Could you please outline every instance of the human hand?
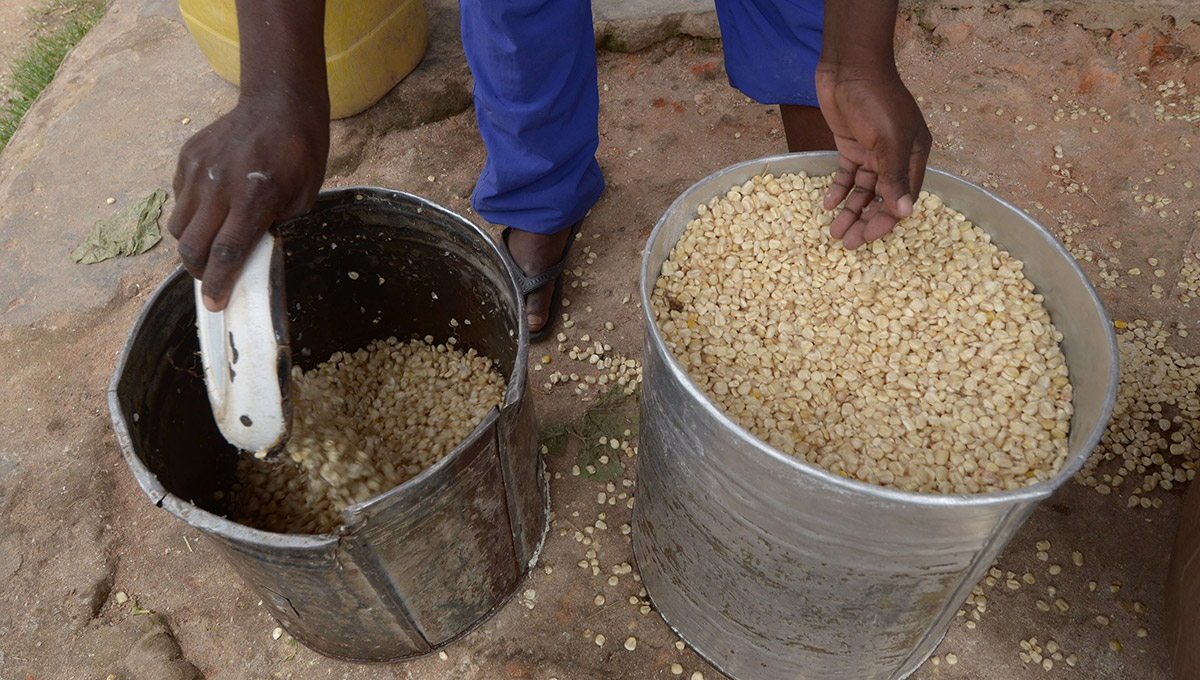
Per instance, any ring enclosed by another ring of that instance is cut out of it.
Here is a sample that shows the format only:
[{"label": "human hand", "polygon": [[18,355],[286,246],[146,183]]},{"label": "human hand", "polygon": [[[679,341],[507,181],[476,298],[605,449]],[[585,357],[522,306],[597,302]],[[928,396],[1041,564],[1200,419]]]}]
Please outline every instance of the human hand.
[{"label": "human hand", "polygon": [[841,239],[846,248],[853,249],[888,234],[899,220],[912,214],[914,201],[919,194],[931,146],[931,136],[919,108],[893,67],[880,66],[863,69],[849,69],[822,62],[818,67],[816,83],[821,109],[834,135],[839,161],[833,184],[824,199],[824,208],[831,210],[846,201],[830,227],[832,236]]},{"label": "human hand", "polygon": [[920,110],[900,78],[895,64],[893,44],[898,0],[841,0],[826,4],[822,50],[815,77],[819,106],[833,133],[840,161],[833,185],[823,201],[829,211],[846,201],[831,225],[831,234],[851,250],[889,233],[899,219],[910,216],[921,187],[932,140]]},{"label": "human hand", "polygon": [[205,306],[212,312],[224,309],[244,262],[265,231],[275,223],[304,214],[312,207],[323,180],[329,145],[328,104],[323,111],[320,102],[299,102],[279,92],[257,96],[243,96],[236,108],[192,137],[181,149],[174,181],[176,204],[169,221],[168,230],[178,241],[179,253],[188,272],[201,282]]}]

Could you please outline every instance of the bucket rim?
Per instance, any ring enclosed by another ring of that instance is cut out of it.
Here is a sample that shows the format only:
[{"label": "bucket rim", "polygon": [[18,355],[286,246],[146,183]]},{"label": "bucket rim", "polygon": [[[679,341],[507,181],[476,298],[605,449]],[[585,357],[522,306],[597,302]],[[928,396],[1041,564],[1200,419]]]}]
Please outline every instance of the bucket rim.
[{"label": "bucket rim", "polygon": [[805,171],[788,169],[799,160],[838,158],[837,151],[812,151],[772,155],[743,161],[720,169],[694,183],[673,201],[656,223],[644,247],[641,266],[639,291],[646,341],[662,358],[666,369],[699,404],[704,413],[718,422],[751,450],[777,462],[791,471],[811,476],[842,491],[876,499],[928,507],[973,507],[1015,504],[1043,499],[1051,494],[1082,468],[1105,432],[1116,401],[1119,371],[1119,351],[1111,318],[1096,290],[1074,258],[1048,230],[1025,211],[1009,201],[957,175],[932,167],[926,169],[926,177],[935,176],[943,181],[960,183],[992,200],[1027,223],[1056,255],[1061,264],[1068,265],[1082,284],[1103,325],[1108,353],[1108,374],[1104,401],[1098,418],[1078,451],[1069,454],[1053,477],[1017,489],[969,494],[944,494],[907,491],[846,478],[779,450],[760,439],[725,414],[687,373],[667,345],[653,316],[650,298],[659,273],[650,271],[652,252],[663,236],[668,218],[677,213],[695,192],[739,171],[757,170],[756,174],[772,171],[772,164],[778,164],[774,174]]},{"label": "bucket rim", "polygon": [[[107,391],[106,399],[114,432],[121,454],[139,486],[152,503],[192,526],[226,540],[238,543],[251,542],[264,546],[294,549],[331,549],[345,536],[358,530],[359,524],[345,523],[334,532],[318,534],[294,534],[268,531],[237,522],[199,507],[168,490],[134,450],[131,432],[120,402],[120,385],[134,350],[134,344],[146,325],[154,306],[167,291],[189,275],[181,264],[171,272],[154,288],[139,311],[122,346]],[[514,274],[516,264],[481,227],[452,211],[427,199],[404,191],[370,186],[350,186],[322,190],[318,195],[318,202],[345,194],[374,196],[386,199],[399,198],[420,207],[419,213],[429,210],[443,215],[481,238],[492,256],[504,264],[505,280],[517,304],[517,351],[504,402],[500,407],[492,407],[458,445],[435,463],[397,486],[345,509],[342,514],[343,520],[352,520],[351,513],[359,514],[373,505],[409,492],[437,475],[499,420],[503,411],[520,403],[526,388],[526,367],[529,348],[528,324],[524,311],[524,300]]]}]

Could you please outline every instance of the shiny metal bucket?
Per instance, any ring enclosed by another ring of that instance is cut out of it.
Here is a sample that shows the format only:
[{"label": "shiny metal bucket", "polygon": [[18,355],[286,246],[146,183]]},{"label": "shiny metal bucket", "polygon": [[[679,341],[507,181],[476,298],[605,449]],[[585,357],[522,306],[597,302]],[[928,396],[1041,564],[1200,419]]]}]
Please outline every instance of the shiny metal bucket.
[{"label": "shiny metal bucket", "polygon": [[1019,490],[978,495],[935,495],[898,491],[850,480],[802,462],[759,441],[715,407],[669,352],[653,318],[649,300],[662,265],[700,203],[763,172],[829,174],[837,167],[835,153],[813,153],[771,157],[734,165],[695,184],[670,206],[651,234],[643,258],[641,296],[646,326],[636,504],[633,516],[633,546],[645,586],[659,613],[694,649],[729,676],[743,680],[893,680],[912,674],[933,651],[972,589],[1037,505],[1078,471],[1100,439],[1114,405],[1119,357],[1109,316],[1082,271],[1053,236],[1017,207],[953,175],[930,169],[924,185],[992,235],[996,243],[1024,261],[1026,276],[1035,284],[1064,339],[1062,345],[1075,393],[1067,462],[1054,478]]},{"label": "shiny metal bucket", "polygon": [[453,333],[461,343],[495,359],[509,381],[503,405],[493,410],[456,449],[437,464],[393,490],[346,510],[344,529],[335,535],[296,535],[265,532],[225,519],[238,453],[222,439],[214,423],[201,376],[190,277],[180,268],[157,288],[135,324],[119,360],[108,396],[116,436],[135,479],[154,503],[210,536],[289,634],[324,655],[355,661],[391,661],[427,653],[451,642],[494,613],[514,591],[538,555],[547,529],[548,489],[537,450],[535,414],[526,393],[527,329],[511,262],[482,231],[464,219],[416,196],[369,187],[324,191],[311,214],[281,227],[287,257],[286,276],[294,364],[308,368],[337,350],[356,349],[379,337],[433,334],[440,342]]}]

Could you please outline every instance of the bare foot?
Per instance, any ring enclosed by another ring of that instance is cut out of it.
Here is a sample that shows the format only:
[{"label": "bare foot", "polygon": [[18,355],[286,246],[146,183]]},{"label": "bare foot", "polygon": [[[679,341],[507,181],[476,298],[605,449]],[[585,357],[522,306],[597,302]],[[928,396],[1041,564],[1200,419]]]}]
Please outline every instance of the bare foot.
[{"label": "bare foot", "polygon": [[[526,276],[533,276],[551,267],[561,259],[566,248],[571,229],[564,229],[554,234],[546,235],[514,229],[508,233],[507,245],[514,260]],[[555,284],[553,281],[528,294],[526,298],[526,308],[528,325],[531,333],[541,330],[549,321],[549,312]]]}]

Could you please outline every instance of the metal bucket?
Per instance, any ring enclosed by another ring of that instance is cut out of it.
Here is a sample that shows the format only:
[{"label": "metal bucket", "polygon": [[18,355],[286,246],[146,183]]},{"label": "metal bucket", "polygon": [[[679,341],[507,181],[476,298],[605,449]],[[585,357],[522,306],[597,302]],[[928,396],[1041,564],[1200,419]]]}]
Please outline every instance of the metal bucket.
[{"label": "metal bucket", "polygon": [[446,458],[395,489],[346,510],[344,528],[335,535],[290,535],[256,530],[225,518],[239,453],[221,438],[212,417],[200,371],[191,278],[180,268],[156,290],[135,323],[120,358],[107,396],[117,439],[138,483],[153,502],[211,536],[227,558],[287,631],[304,644],[325,655],[354,661],[391,661],[427,653],[449,643],[494,613],[513,592],[538,555],[547,529],[548,489],[537,451],[535,416],[524,378],[529,344],[522,299],[512,276],[512,263],[478,227],[420,197],[367,187],[323,192],[311,214],[281,227],[287,257],[286,278],[294,363],[307,369],[339,350],[356,349],[379,337],[433,334],[440,342],[453,333],[461,344],[494,359],[509,381],[505,398]]},{"label": "metal bucket", "polygon": [[647,591],[661,615],[699,653],[729,676],[742,679],[892,680],[909,676],[932,653],[970,592],[1037,504],[1074,475],[1099,441],[1113,408],[1117,383],[1117,348],[1109,317],[1082,271],[1052,235],[1015,206],[957,177],[930,169],[924,185],[992,235],[994,242],[1025,262],[1024,273],[1045,296],[1045,306],[1064,337],[1062,344],[1075,394],[1067,461],[1052,479],[1013,491],[974,495],[935,495],[898,491],[842,478],[773,449],[725,416],[687,375],[666,346],[651,313],[650,297],[662,265],[700,203],[763,172],[829,174],[836,168],[836,153],[775,156],[734,165],[695,184],[670,206],[651,234],[643,258],[641,296],[646,325],[640,443],[637,470],[638,497],[633,516],[633,546]]}]

